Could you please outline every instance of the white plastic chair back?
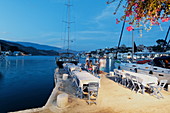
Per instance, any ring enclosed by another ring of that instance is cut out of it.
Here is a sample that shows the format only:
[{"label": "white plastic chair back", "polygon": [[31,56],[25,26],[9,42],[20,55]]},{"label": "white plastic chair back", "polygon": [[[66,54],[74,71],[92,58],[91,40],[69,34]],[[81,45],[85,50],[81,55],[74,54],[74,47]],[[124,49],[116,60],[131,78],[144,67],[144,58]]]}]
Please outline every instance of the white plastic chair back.
[{"label": "white plastic chair back", "polygon": [[159,87],[164,88],[168,80],[160,80]]}]

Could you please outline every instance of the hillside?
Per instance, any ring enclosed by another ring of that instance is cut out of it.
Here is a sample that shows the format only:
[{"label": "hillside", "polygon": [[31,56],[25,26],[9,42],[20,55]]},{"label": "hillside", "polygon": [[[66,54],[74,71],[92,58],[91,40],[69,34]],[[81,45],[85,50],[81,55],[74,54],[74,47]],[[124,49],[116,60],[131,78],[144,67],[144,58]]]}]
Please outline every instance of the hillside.
[{"label": "hillside", "polygon": [[64,50],[58,47],[55,47],[51,46],[38,44],[29,42],[14,42],[17,43],[26,47],[31,47],[41,50],[53,50],[58,52]]},{"label": "hillside", "polygon": [[[26,42],[14,42],[17,43],[26,47],[31,47],[35,48],[39,50],[51,50],[55,51],[59,53],[67,52],[67,50],[65,49],[61,49],[63,48],[55,47],[46,45],[36,44],[38,43]],[[78,51],[70,50],[69,51],[69,52],[77,54],[75,53],[78,53]]]},{"label": "hillside", "polygon": [[43,50],[37,49],[33,47],[27,47],[17,43],[13,42],[6,41],[4,40],[0,40],[1,48],[2,51],[9,51],[9,50],[13,52],[14,51],[20,51],[26,54],[39,55],[43,55],[52,56],[60,54],[56,51],[52,50]]}]

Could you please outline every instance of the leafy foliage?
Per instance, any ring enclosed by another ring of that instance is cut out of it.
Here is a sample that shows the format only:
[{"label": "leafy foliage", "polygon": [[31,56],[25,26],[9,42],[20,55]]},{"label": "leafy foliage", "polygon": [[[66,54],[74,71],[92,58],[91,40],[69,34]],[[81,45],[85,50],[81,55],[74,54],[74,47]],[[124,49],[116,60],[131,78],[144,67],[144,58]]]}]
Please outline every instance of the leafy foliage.
[{"label": "leafy foliage", "polygon": [[[126,4],[123,4],[124,11],[124,15],[120,19],[116,19],[116,23],[119,23],[120,21],[124,21],[126,17],[126,22],[128,22],[131,26],[133,25],[135,27],[140,27],[142,26],[146,29],[144,30],[149,30],[151,29],[153,25],[160,25],[160,21],[164,22],[168,22],[170,19],[169,14],[170,16],[170,0],[125,0],[126,2]],[[118,0],[120,1],[116,9],[114,14],[116,14],[116,13],[118,9],[122,4],[123,3],[122,1],[124,0]],[[111,4],[112,3],[116,1],[114,0],[108,0],[107,4]],[[131,31],[132,26],[131,28],[126,30]]]}]

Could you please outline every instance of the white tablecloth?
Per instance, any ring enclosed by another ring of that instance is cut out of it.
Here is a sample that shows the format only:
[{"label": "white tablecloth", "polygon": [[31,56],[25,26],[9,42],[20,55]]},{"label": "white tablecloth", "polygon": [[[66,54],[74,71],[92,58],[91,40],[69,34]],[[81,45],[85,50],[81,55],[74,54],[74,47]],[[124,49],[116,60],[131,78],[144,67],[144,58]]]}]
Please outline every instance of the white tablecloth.
[{"label": "white tablecloth", "polygon": [[75,70],[76,70],[80,71],[81,69],[81,67],[80,66],[72,65],[68,65],[68,69],[69,68],[71,72]]},{"label": "white tablecloth", "polygon": [[125,71],[124,69],[124,71],[120,70],[119,70],[121,74],[122,72],[122,76],[125,77],[125,73],[129,73],[131,75],[138,77],[142,79],[143,80],[138,82],[142,82],[140,83],[144,86],[146,86],[150,83],[152,83],[157,84],[158,82],[158,78],[157,77],[145,74],[137,73],[129,71]]},{"label": "white tablecloth", "polygon": [[100,79],[91,74],[86,71],[73,71],[73,73],[80,82],[79,83],[79,87],[82,87],[83,89],[83,84],[87,84],[91,82],[98,82],[100,87]]},{"label": "white tablecloth", "polygon": [[68,71],[68,72],[72,72],[72,71],[76,70],[80,71],[81,69],[81,67],[72,63],[64,63],[63,65],[64,69]]}]

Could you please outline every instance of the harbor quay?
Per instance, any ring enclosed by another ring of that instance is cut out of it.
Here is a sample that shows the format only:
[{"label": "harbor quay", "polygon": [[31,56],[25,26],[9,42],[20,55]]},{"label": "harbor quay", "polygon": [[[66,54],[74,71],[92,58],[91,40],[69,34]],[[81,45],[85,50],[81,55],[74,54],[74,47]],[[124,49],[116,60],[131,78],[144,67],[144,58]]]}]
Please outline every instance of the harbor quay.
[{"label": "harbor quay", "polygon": [[[40,108],[36,108],[25,110],[13,112],[9,112],[12,113],[88,113],[132,113],[136,112],[145,113],[168,113],[170,110],[170,92],[163,90],[162,91],[163,96],[164,94],[164,99],[157,99],[156,97],[152,96],[148,93],[143,94],[132,91],[118,83],[114,81],[114,77],[109,75],[109,73],[104,73],[98,75],[102,78],[100,78],[100,85],[99,92],[97,100],[97,104],[90,104],[90,105],[87,103],[88,99],[86,98],[82,98],[82,99],[76,96],[76,89],[72,84],[72,79],[70,78],[63,78],[66,80],[63,80],[62,71],[64,70],[60,70],[60,72],[54,74],[54,79],[56,84],[47,102],[44,106]],[[62,100],[58,98],[59,94],[61,98],[62,93],[63,94],[67,94],[67,95],[63,97],[63,101],[66,99],[68,101],[64,103],[60,102],[58,102]]]}]

